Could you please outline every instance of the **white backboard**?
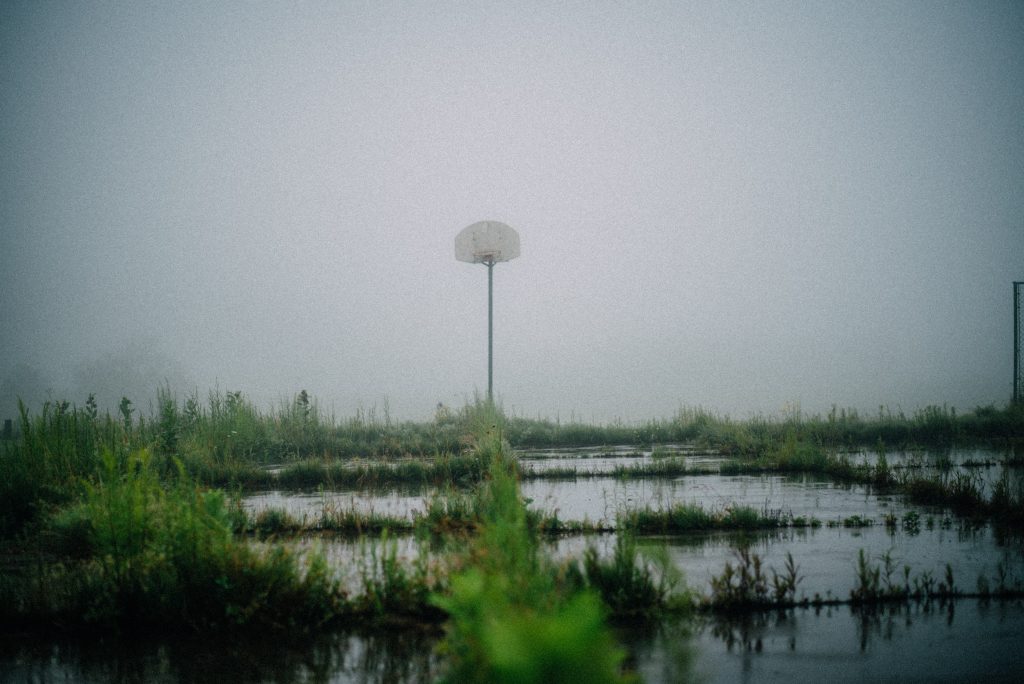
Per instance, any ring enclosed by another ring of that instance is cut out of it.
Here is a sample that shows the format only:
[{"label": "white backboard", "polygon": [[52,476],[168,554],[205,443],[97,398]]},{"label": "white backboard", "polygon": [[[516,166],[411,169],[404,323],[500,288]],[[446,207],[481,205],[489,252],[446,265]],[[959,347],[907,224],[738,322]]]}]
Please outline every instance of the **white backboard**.
[{"label": "white backboard", "polygon": [[481,221],[466,227],[455,237],[455,253],[457,260],[472,263],[495,263],[510,260],[520,255],[520,246],[519,237],[515,230],[503,223],[495,221]]}]

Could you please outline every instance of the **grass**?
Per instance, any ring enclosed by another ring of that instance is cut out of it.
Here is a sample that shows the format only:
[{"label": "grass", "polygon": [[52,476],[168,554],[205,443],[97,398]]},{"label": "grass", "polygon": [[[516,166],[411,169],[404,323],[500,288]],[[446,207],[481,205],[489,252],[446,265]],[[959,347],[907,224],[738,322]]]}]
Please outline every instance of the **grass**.
[{"label": "grass", "polygon": [[[483,465],[466,459],[463,453],[475,433],[479,402],[454,410],[441,406],[432,420],[417,423],[392,420],[388,408],[363,410],[347,420],[324,414],[314,397],[303,391],[271,410],[259,409],[240,392],[215,389],[202,398],[196,392],[180,399],[166,387],[158,389],[150,414],[144,414],[126,397],[113,415],[100,413],[91,395],[80,408],[63,400],[46,402],[36,414],[23,406],[13,438],[0,440],[0,457],[5,475],[0,484],[0,538],[14,535],[49,509],[71,501],[77,481],[95,476],[101,467],[99,455],[106,449],[122,458],[143,448],[152,453],[158,470],[171,474],[177,459],[195,479],[210,486],[251,489],[273,486],[308,487],[332,483],[342,486],[376,486],[397,483],[473,482],[483,474]],[[880,408],[877,416],[865,417],[854,411],[833,409],[825,416],[808,416],[793,407],[780,418],[754,417],[742,422],[699,408],[682,408],[672,418],[629,425],[619,422],[601,426],[518,417],[501,418],[502,439],[517,447],[624,444],[650,445],[657,456],[667,453],[657,445],[688,442],[740,460],[722,465],[722,472],[811,471],[850,481],[861,481],[864,473],[830,453],[856,445],[940,445],[972,443],[1007,444],[1024,440],[1024,405],[1002,407],[981,407],[966,413],[932,405],[910,416]],[[663,466],[643,464],[617,469],[615,477],[667,477],[691,474],[681,462],[668,458]],[[394,461],[399,456],[403,462],[353,466],[354,458]],[[262,467],[269,464],[286,464],[277,481]],[[581,477],[585,474],[566,470],[530,477]],[[871,475],[884,485],[892,474],[876,467]]]},{"label": "grass", "polygon": [[587,546],[581,566],[572,566],[582,585],[596,591],[612,615],[619,620],[649,619],[663,615],[669,609],[687,609],[694,602],[688,592],[676,590],[682,578],[671,565],[662,548],[662,555],[652,560],[640,558],[635,537],[627,531],[617,535],[615,548],[610,559],[602,559],[595,546]]},{"label": "grass", "polygon": [[[556,444],[576,442],[659,444],[690,440],[736,456],[721,472],[819,472],[841,480],[902,491],[915,500],[1019,526],[1024,495],[1005,477],[986,499],[976,477],[952,471],[931,479],[889,468],[883,455],[873,467],[855,466],[836,454],[838,446],[866,438],[959,440],[1019,438],[1020,410],[980,410],[963,416],[938,408],[909,419],[881,413],[875,422],[844,413],[821,421],[794,413],[782,421],[753,419],[742,424],[698,410],[644,425],[593,427],[504,417],[495,407],[479,403],[456,413],[440,411],[433,422],[413,425],[366,413],[344,422],[324,416],[305,392],[270,413],[259,411],[238,392],[212,392],[203,404],[195,395],[180,403],[163,388],[153,414],[145,417],[125,399],[116,416],[100,415],[92,398],[81,409],[63,402],[49,402],[37,416],[22,408],[16,437],[0,445],[0,539],[34,540],[38,560],[0,578],[0,616],[6,624],[78,629],[306,632],[357,622],[446,621],[451,681],[569,681],[584,675],[595,681],[619,681],[627,677],[605,619],[650,619],[692,604],[667,567],[639,554],[634,535],[817,526],[821,521],[740,506],[708,511],[695,504],[622,512],[613,554],[605,559],[592,546],[579,558],[556,564],[538,550],[537,534],[599,529],[595,526],[527,510],[518,487],[521,473],[509,443]],[[236,490],[262,487],[387,486],[402,483],[449,487],[429,501],[422,517],[411,520],[325,508],[317,517],[299,520],[273,509],[249,518],[223,492],[207,488],[217,483]],[[791,557],[781,573],[765,568],[755,554],[739,552],[714,583],[709,605],[730,609],[794,602],[799,576]],[[359,591],[348,594],[319,552],[298,553],[280,544],[255,544],[240,531],[270,537],[314,530],[381,538],[362,559]],[[877,565],[864,558],[851,601],[864,603],[898,596],[961,596],[951,576],[899,576],[884,558]],[[424,553],[411,563],[399,558],[389,535],[412,531],[458,538],[464,550],[440,564]],[[696,474],[662,450],[652,462],[616,468],[614,478],[671,477]],[[1012,582],[999,577],[978,582],[989,596]],[[907,515],[903,528],[912,533],[921,523]],[[850,518],[843,526],[859,526],[872,521]],[[367,455],[383,460],[372,464],[356,460]],[[264,466],[283,462],[276,475]]]},{"label": "grass", "polygon": [[994,484],[990,497],[986,498],[983,491],[980,477],[969,472],[943,473],[930,477],[915,475],[907,476],[897,484],[914,504],[947,506],[958,514],[976,518],[990,518],[997,526],[1015,528],[1024,524],[1024,486],[1012,487],[1008,474],[1004,472],[1004,476]]},{"label": "grass", "polygon": [[796,606],[833,606],[845,604],[858,608],[887,603],[929,602],[936,599],[979,598],[1018,599],[1024,595],[1024,585],[1019,578],[1010,577],[1008,564],[1004,560],[996,567],[996,577],[978,576],[976,592],[967,592],[957,584],[950,564],[946,563],[939,577],[928,571],[914,573],[909,565],[898,563],[891,550],[872,558],[861,548],[855,563],[855,583],[847,599],[798,596],[796,590],[803,578],[792,555],[788,551],[782,571],[766,566],[762,558],[742,543],[734,551],[734,559],[726,562],[721,573],[712,577],[710,594],[703,599],[700,606],[705,612],[728,613],[784,609]]},{"label": "grass", "polygon": [[602,426],[588,425],[573,419],[568,421],[518,418],[509,419],[508,438],[513,445],[524,447],[575,446],[618,444],[654,445],[668,443],[691,442],[731,456],[751,456],[759,454],[784,441],[788,432],[795,432],[797,439],[834,448],[873,445],[879,442],[904,447],[913,445],[932,446],[973,443],[1003,444],[1024,439],[1024,405],[1009,404],[1005,407],[984,406],[962,414],[947,406],[928,406],[909,415],[880,406],[876,415],[866,416],[855,410],[834,407],[825,415],[806,415],[797,406],[789,407],[781,418],[753,417],[745,421],[738,421],[698,407],[683,407],[669,420],[654,420],[632,425],[618,423]]},{"label": "grass", "polygon": [[[769,529],[793,526],[797,519],[780,511],[760,511],[746,506],[732,506],[710,511],[695,503],[680,503],[666,509],[658,510],[647,508],[625,511],[617,517],[617,529],[643,534],[680,534],[700,531],[721,530],[748,530]],[[800,519],[796,526],[813,525],[813,521],[808,523],[805,519]]]},{"label": "grass", "polygon": [[551,480],[572,480],[588,478],[640,479],[649,478],[670,478],[698,474],[711,474],[707,471],[690,469],[682,459],[663,458],[648,462],[625,465],[619,464],[610,470],[579,469],[573,466],[565,466],[537,469],[526,467],[520,469],[520,478],[526,480],[546,479]]},{"label": "grass", "polygon": [[712,593],[705,602],[708,607],[721,611],[732,611],[757,607],[781,607],[796,604],[796,588],[802,578],[791,554],[787,553],[787,559],[782,573],[776,572],[772,567],[770,578],[761,558],[758,554],[751,552],[747,546],[741,545],[734,550],[734,561],[727,561],[721,574],[711,579]]},{"label": "grass", "polygon": [[[663,591],[631,549],[620,551],[611,567],[591,557],[584,567],[555,564],[539,551],[536,532],[519,491],[515,459],[502,435],[504,427],[500,414],[482,411],[476,418],[470,455],[488,466],[471,495],[453,494],[433,499],[422,521],[449,530],[465,527],[465,551],[436,563],[421,549],[412,563],[400,558],[388,535],[405,521],[326,508],[315,521],[297,521],[282,511],[265,511],[250,519],[219,490],[209,490],[196,483],[185,464],[145,450],[102,452],[92,474],[67,484],[68,502],[40,519],[50,550],[38,566],[0,579],[0,618],[10,627],[50,629],[218,633],[312,633],[342,625],[446,621],[449,681],[573,681],[620,682],[632,679],[622,669],[623,655],[604,620],[609,610],[601,596],[660,596]],[[359,564],[359,590],[350,595],[317,549],[299,553],[280,543],[254,543],[238,531],[272,535],[316,526],[359,533],[379,531],[381,540],[368,542]],[[122,430],[133,429],[127,404]],[[619,583],[629,591],[609,594]]]},{"label": "grass", "polygon": [[619,669],[624,653],[616,647],[604,620],[600,600],[594,593],[559,577],[566,577],[539,553],[535,537],[530,532],[526,508],[519,491],[513,459],[501,435],[500,421],[496,416],[493,425],[478,437],[477,454],[489,461],[488,479],[480,486],[476,507],[479,518],[477,533],[457,565],[449,593],[435,595],[433,602],[449,615],[444,647],[450,659],[445,681],[472,682],[568,682],[573,681],[618,682],[626,680]]},{"label": "grass", "polygon": [[62,547],[74,549],[80,560],[46,565],[38,572],[13,579],[3,587],[7,619],[13,624],[38,622],[82,628],[213,630],[224,629],[310,631],[347,613],[346,598],[321,557],[315,554],[303,561],[282,546],[261,552],[233,536],[237,520],[223,493],[199,490],[185,477],[169,488],[158,479],[149,454],[143,450],[122,461],[109,451],[103,455],[104,469],[94,482],[85,483],[83,499],[54,518],[54,530]]}]

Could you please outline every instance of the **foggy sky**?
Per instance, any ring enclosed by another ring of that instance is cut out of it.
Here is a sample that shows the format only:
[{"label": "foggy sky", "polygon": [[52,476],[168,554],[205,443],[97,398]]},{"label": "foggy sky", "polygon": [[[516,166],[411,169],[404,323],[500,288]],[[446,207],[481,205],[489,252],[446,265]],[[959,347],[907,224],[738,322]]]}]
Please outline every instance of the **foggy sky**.
[{"label": "foggy sky", "polygon": [[396,418],[427,419],[438,402],[458,406],[486,388],[486,268],[455,261],[453,240],[461,228],[480,220],[504,221],[520,233],[523,256],[495,268],[495,391],[507,411],[522,415],[607,421],[668,417],[680,406],[701,406],[738,417],[793,408],[822,413],[833,404],[874,413],[880,404],[909,412],[928,404],[1003,405],[1012,393],[1012,282],[1024,277],[1024,4],[1008,2],[643,2],[430,2],[0,2],[0,368],[5,416],[11,395],[65,397],[81,405],[90,391],[111,403],[124,392],[144,408],[164,381],[177,391],[240,390],[267,407],[306,389],[340,417],[372,406]]}]

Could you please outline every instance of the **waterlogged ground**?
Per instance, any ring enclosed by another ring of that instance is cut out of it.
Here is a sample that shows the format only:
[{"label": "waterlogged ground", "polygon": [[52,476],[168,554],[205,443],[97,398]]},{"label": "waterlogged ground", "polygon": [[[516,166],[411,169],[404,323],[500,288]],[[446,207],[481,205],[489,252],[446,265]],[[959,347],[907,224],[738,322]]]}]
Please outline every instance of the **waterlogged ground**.
[{"label": "waterlogged ground", "polygon": [[[945,508],[913,505],[896,493],[880,493],[868,486],[838,484],[819,476],[763,474],[735,475],[701,474],[667,478],[613,477],[615,469],[680,460],[690,469],[714,472],[725,459],[684,444],[650,450],[630,446],[521,452],[524,470],[576,470],[576,479],[525,479],[521,488],[531,508],[557,514],[560,519],[612,526],[619,512],[694,503],[712,512],[743,505],[765,513],[814,521],[818,524],[749,533],[717,532],[641,537],[640,548],[654,557],[663,556],[693,590],[706,595],[727,561],[736,564],[736,547],[742,543],[761,558],[770,578],[772,569],[782,572],[789,553],[798,567],[797,597],[846,599],[857,583],[857,560],[860,553],[899,584],[917,578],[944,581],[948,570],[960,592],[1024,581],[1024,534],[962,519]],[[618,629],[632,666],[650,683],[698,679],[705,682],[1024,681],[1024,602],[962,599],[953,602],[890,606],[866,611],[840,606],[752,614],[730,621],[702,618],[695,622]],[[157,642],[127,650],[115,643],[0,643],[0,682],[101,681],[295,681],[352,682],[431,681],[439,675],[438,631],[396,635],[342,634],[305,644],[258,647],[242,643],[217,646],[202,642]],[[312,522],[325,511],[352,511],[412,519],[437,492],[431,488],[398,487],[389,489],[306,492],[271,491],[246,495],[242,505],[251,512],[277,508]],[[980,449],[935,452],[891,452],[884,455],[890,468],[930,476],[978,478],[987,491],[1004,476],[1013,488],[1024,486],[1024,473],[1017,454]],[[300,549],[318,547],[354,590],[375,556],[392,547],[399,558],[409,561],[436,550],[408,535],[368,541],[328,535],[313,535],[290,542]],[[555,560],[579,557],[588,545],[607,555],[615,546],[614,532],[549,538],[544,546]],[[878,463],[877,451],[847,453],[852,463]]]},{"label": "waterlogged ground", "polygon": [[[741,682],[853,682],[1019,682],[1024,666],[1020,637],[1024,630],[1024,603],[961,600],[950,603],[887,607],[866,611],[843,607],[760,613],[730,620],[705,618],[683,624],[667,623],[644,628],[619,627],[617,631],[630,665],[648,682],[700,681],[709,684]],[[207,639],[144,641],[128,647],[116,640],[37,642],[13,639],[0,643],[0,682],[196,682],[253,681],[382,684],[389,682],[433,682],[443,669],[435,648],[441,636],[437,631],[405,631],[388,634],[346,633],[295,643],[266,643],[238,640],[222,643]]]},{"label": "waterlogged ground", "polygon": [[755,614],[732,620],[708,619],[690,627],[668,625],[643,633],[624,631],[620,638],[630,649],[637,669],[648,682],[700,681],[709,684],[741,682],[834,683],[891,682],[899,684],[933,682],[1019,682],[1024,671],[1024,651],[1019,647],[1024,629],[1024,605],[1020,602],[993,602],[962,600],[953,603],[888,607],[865,611],[845,607],[793,610]]}]

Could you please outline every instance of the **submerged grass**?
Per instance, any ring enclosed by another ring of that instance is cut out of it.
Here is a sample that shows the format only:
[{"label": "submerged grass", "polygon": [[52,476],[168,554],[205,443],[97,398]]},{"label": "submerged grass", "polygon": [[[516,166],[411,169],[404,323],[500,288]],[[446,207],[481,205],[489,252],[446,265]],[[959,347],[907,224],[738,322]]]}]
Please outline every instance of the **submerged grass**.
[{"label": "submerged grass", "polygon": [[718,510],[707,510],[697,503],[680,503],[661,510],[646,508],[621,512],[617,517],[617,529],[643,534],[677,534],[701,531],[720,530],[746,530],[769,529],[794,526],[814,526],[814,521],[803,518],[798,519],[779,510],[759,510],[744,506],[728,506]]}]

